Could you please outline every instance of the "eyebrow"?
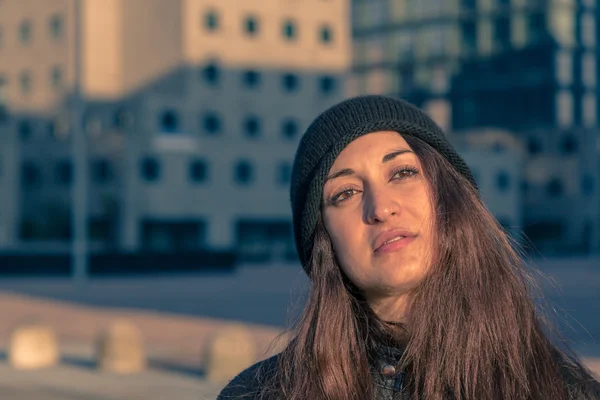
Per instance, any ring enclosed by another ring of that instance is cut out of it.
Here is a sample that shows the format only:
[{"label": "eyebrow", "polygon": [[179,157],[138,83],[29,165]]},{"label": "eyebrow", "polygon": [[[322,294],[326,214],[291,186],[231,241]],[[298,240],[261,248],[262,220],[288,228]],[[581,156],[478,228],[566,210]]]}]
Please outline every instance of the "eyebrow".
[{"label": "eyebrow", "polygon": [[[381,163],[386,163],[393,160],[398,156],[407,153],[415,153],[409,149],[403,149],[386,154],[382,159]],[[331,180],[339,177],[351,175],[355,173],[355,171],[349,168],[345,168],[332,174],[325,179],[325,183]]]}]

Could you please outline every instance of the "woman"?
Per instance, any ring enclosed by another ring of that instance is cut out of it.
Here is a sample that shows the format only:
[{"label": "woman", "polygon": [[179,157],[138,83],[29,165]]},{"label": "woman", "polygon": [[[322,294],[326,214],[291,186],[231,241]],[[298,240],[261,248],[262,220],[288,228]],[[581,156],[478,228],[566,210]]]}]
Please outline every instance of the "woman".
[{"label": "woman", "polygon": [[310,278],[311,288],[307,305],[286,350],[241,372],[221,393],[218,399],[334,399],[345,400],[384,399],[600,399],[600,385],[573,354],[560,350],[532,301],[532,284],[514,244],[481,201],[471,171],[447,141],[441,129],[419,109],[403,101],[380,96],[367,96],[347,100],[322,113],[305,132],[297,151],[292,176],[291,198],[296,245],[303,267]]}]

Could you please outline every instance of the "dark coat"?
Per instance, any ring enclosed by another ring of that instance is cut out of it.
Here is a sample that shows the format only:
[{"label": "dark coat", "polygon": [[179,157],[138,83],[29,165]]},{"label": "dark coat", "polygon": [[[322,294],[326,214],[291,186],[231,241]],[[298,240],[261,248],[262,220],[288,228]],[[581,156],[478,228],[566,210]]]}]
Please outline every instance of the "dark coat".
[{"label": "dark coat", "polygon": [[[409,398],[402,392],[403,388],[404,373],[395,371],[394,365],[398,364],[402,355],[400,350],[389,347],[380,347],[372,358],[371,365],[371,376],[372,376],[375,399],[380,400],[406,400]],[[243,400],[254,400],[261,383],[271,378],[275,372],[277,367],[279,354],[257,363],[242,372],[233,379],[220,393],[217,400],[230,400],[234,399]]]}]

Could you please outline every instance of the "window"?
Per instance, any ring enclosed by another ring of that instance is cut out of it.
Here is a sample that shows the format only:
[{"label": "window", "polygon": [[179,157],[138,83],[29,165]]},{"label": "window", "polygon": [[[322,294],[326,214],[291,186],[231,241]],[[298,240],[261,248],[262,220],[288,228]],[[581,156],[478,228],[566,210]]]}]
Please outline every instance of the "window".
[{"label": "window", "polygon": [[22,141],[28,141],[32,136],[33,130],[31,124],[28,120],[22,120],[18,122],[18,132],[19,136]]},{"label": "window", "polygon": [[62,88],[63,78],[62,68],[58,66],[54,66],[51,71],[51,75],[50,78],[52,86],[55,90],[58,90]]},{"label": "window", "polygon": [[242,78],[243,84],[247,87],[252,88],[257,87],[260,83],[261,79],[261,75],[258,71],[252,70],[247,70],[243,72]]},{"label": "window", "polygon": [[573,108],[574,106],[573,101],[573,97],[571,92],[566,90],[562,90],[557,93],[556,98],[556,108],[557,122],[559,126],[563,128],[570,127],[573,122]]},{"label": "window", "polygon": [[297,28],[295,22],[291,20],[286,20],[283,24],[282,32],[285,39],[289,41],[292,41],[296,39],[297,33]]},{"label": "window", "polygon": [[288,119],[283,122],[282,127],[282,134],[284,138],[288,139],[292,139],[296,137],[299,131],[298,124],[294,119]]},{"label": "window", "polygon": [[510,46],[510,21],[509,17],[504,16],[498,18],[494,23],[494,31],[495,39],[497,46],[504,48]]},{"label": "window", "polygon": [[533,155],[534,154],[538,154],[542,149],[540,140],[537,138],[532,136],[528,138],[527,145],[529,154]]},{"label": "window", "polygon": [[179,123],[179,118],[177,113],[173,110],[166,110],[161,113],[159,123],[161,132],[168,133],[175,133],[180,130]]},{"label": "window", "polygon": [[299,79],[297,75],[290,73],[288,73],[283,75],[282,79],[282,83],[284,88],[286,92],[292,92],[297,90],[299,86]]},{"label": "window", "polygon": [[258,117],[256,116],[250,116],[245,119],[244,124],[244,131],[247,137],[255,138],[259,136],[260,134],[260,121]]},{"label": "window", "polygon": [[29,44],[31,42],[32,36],[32,26],[31,21],[27,20],[23,21],[22,21],[19,27],[19,36],[21,43],[25,44]]},{"label": "window", "polygon": [[92,167],[92,178],[94,182],[98,184],[102,184],[107,183],[113,180],[114,174],[113,170],[110,163],[107,159],[98,159],[93,162]]},{"label": "window", "polygon": [[334,77],[330,76],[322,76],[319,80],[319,89],[322,94],[329,94],[335,91],[336,85],[336,81]]},{"label": "window", "polygon": [[545,14],[538,12],[527,15],[526,26],[527,36],[530,43],[534,43],[539,41],[543,38],[546,27],[546,18]]},{"label": "window", "polygon": [[594,193],[594,180],[592,176],[588,174],[587,174],[582,177],[581,185],[582,191],[584,195],[588,196]]},{"label": "window", "polygon": [[595,92],[589,92],[584,95],[583,100],[583,119],[585,126],[595,127],[597,120],[596,97]]},{"label": "window", "polygon": [[40,170],[36,164],[30,161],[25,161],[21,167],[21,180],[23,187],[30,188],[41,184],[41,174]]},{"label": "window", "polygon": [[31,90],[32,82],[31,73],[28,71],[24,71],[20,73],[20,78],[21,92],[24,94],[29,94]]},{"label": "window", "polygon": [[144,180],[148,182],[152,182],[158,180],[160,175],[160,165],[157,159],[149,156],[142,159],[141,164],[141,175]]},{"label": "window", "polygon": [[201,73],[204,80],[206,82],[212,85],[214,85],[218,84],[220,76],[220,71],[218,66],[214,63],[210,63],[210,64],[203,68]]},{"label": "window", "polygon": [[584,13],[581,17],[581,39],[584,45],[588,47],[594,47],[595,45],[596,32],[595,19],[593,13]]},{"label": "window", "polygon": [[118,129],[124,129],[128,128],[132,126],[134,121],[134,117],[133,113],[124,107],[120,107],[115,110],[113,117],[113,126]]},{"label": "window", "polygon": [[563,185],[560,179],[554,177],[547,183],[546,190],[547,194],[552,197],[556,197],[560,196],[563,192],[564,190]]},{"label": "window", "polygon": [[221,129],[221,120],[218,114],[214,113],[215,112],[211,112],[206,114],[203,118],[203,128],[204,132],[211,135],[215,135],[220,133]]},{"label": "window", "polygon": [[463,51],[469,53],[473,52],[477,50],[477,45],[476,24],[474,21],[471,20],[462,22],[461,27],[461,32],[463,47],[464,45]]},{"label": "window", "polygon": [[292,168],[289,162],[280,162],[277,168],[277,170],[276,183],[280,186],[285,186],[290,185]]},{"label": "window", "polygon": [[73,176],[73,168],[72,164],[70,160],[62,160],[57,163],[55,172],[56,176],[56,182],[61,185],[65,186],[69,186],[72,182]]},{"label": "window", "polygon": [[0,50],[3,46],[3,40],[4,36],[3,34],[4,30],[3,32],[3,28],[4,27],[0,26]]},{"label": "window", "polygon": [[505,192],[509,189],[510,185],[510,175],[505,171],[501,171],[497,173],[496,178],[496,185],[500,192]]},{"label": "window", "polygon": [[236,164],[235,169],[235,174],[234,178],[237,183],[245,185],[249,184],[253,178],[253,170],[252,166],[248,160],[241,160]]},{"label": "window", "polygon": [[562,154],[572,154],[576,152],[578,147],[576,137],[572,134],[568,134],[563,137],[561,141],[561,150]]},{"label": "window", "polygon": [[582,78],[584,85],[590,88],[594,88],[596,85],[596,61],[594,53],[585,53],[582,58]]},{"label": "window", "polygon": [[249,16],[245,18],[244,23],[244,29],[248,36],[256,36],[259,32],[259,24],[258,19],[254,16]]},{"label": "window", "polygon": [[214,31],[218,29],[219,27],[219,17],[216,11],[212,10],[206,13],[204,17],[204,25],[207,31]]},{"label": "window", "polygon": [[63,33],[63,21],[61,16],[59,15],[53,15],[50,19],[49,26],[50,34],[53,39],[58,39],[62,37]]},{"label": "window", "polygon": [[191,162],[189,168],[189,179],[193,182],[197,183],[201,183],[206,181],[208,177],[208,167],[205,161],[200,159],[196,159]]},{"label": "window", "polygon": [[561,51],[556,53],[556,74],[558,83],[562,85],[571,85],[573,78],[573,57],[571,53],[566,51]]},{"label": "window", "polygon": [[320,29],[320,39],[321,43],[326,44],[330,44],[333,40],[333,33],[331,27],[327,25],[323,25]]},{"label": "window", "polygon": [[461,0],[461,5],[464,10],[469,11],[474,11],[476,8],[476,0]]}]

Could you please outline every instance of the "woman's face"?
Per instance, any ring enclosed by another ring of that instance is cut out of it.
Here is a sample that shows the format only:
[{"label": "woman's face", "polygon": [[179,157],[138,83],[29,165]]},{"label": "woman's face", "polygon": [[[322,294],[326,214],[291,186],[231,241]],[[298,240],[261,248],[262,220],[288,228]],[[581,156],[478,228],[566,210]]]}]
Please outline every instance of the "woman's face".
[{"label": "woman's face", "polygon": [[432,251],[433,219],[433,209],[430,198],[429,185],[423,174],[420,161],[400,134],[387,131],[367,134],[351,142],[340,154],[330,170],[324,186],[322,211],[326,229],[332,241],[336,257],[346,275],[361,290],[374,308],[390,307],[390,300],[402,298],[420,283],[428,271]]}]

